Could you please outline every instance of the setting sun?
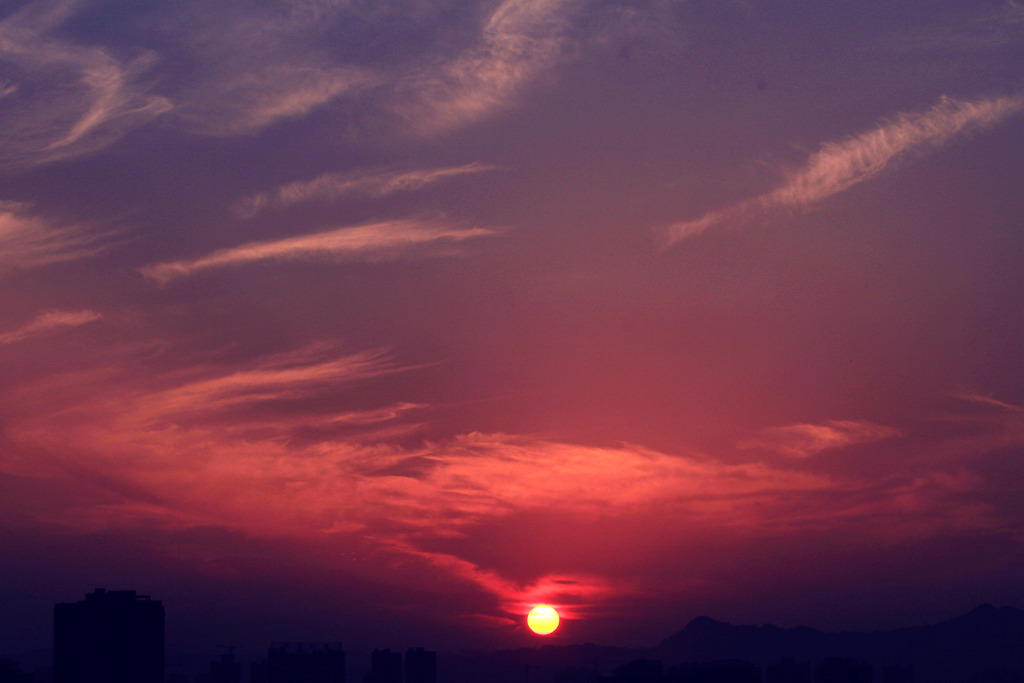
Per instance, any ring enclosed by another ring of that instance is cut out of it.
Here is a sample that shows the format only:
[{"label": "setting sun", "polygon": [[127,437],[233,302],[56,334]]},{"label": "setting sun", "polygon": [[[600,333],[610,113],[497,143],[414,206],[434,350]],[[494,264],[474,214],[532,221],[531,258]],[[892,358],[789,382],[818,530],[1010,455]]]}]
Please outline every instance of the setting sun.
[{"label": "setting sun", "polygon": [[527,622],[530,629],[535,633],[539,635],[547,635],[553,632],[557,629],[560,620],[557,611],[553,608],[547,605],[538,605],[531,610],[528,615]]}]

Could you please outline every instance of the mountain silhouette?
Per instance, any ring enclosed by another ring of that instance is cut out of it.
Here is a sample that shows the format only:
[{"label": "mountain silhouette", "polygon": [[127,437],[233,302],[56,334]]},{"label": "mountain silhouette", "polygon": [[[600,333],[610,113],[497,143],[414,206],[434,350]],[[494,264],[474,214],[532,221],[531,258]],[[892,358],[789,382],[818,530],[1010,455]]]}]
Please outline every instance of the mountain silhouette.
[{"label": "mountain silhouette", "polygon": [[665,640],[652,650],[654,657],[668,663],[733,659],[744,659],[759,663],[767,663],[787,658],[799,661],[817,662],[829,657],[853,657],[878,666],[913,664],[918,682],[948,683],[999,679],[991,676],[1001,671],[1011,677],[1007,680],[1020,680],[1024,673],[1024,611],[1008,606],[999,608],[989,605],[983,605],[961,616],[939,624],[911,627],[882,632],[824,632],[805,627],[783,628],[771,625],[734,625],[705,617],[695,618],[681,631]]},{"label": "mountain silhouette", "polygon": [[[449,683],[474,683],[485,679],[494,683],[531,681],[597,680],[586,676],[565,676],[564,672],[609,672],[634,660],[656,660],[667,666],[729,660],[747,660],[761,667],[787,659],[816,664],[828,658],[853,658],[874,666],[878,671],[896,665],[913,667],[915,683],[973,683],[1009,681],[1024,682],[1024,611],[1016,608],[983,605],[963,615],[941,623],[879,632],[826,632],[806,627],[784,628],[772,625],[736,625],[703,616],[693,619],[682,630],[653,647],[631,649],[594,645],[550,646],[486,653],[440,654],[439,669]],[[884,680],[876,671],[875,680]]]}]

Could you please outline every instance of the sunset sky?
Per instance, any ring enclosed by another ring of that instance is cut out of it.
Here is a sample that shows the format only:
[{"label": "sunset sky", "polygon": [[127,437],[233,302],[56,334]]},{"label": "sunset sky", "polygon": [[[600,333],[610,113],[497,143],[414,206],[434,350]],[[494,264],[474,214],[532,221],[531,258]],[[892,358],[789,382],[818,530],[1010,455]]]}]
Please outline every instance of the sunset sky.
[{"label": "sunset sky", "polygon": [[539,642],[525,630],[524,614],[538,601],[559,607],[563,626],[545,642],[657,643],[694,617],[830,629],[877,629],[940,621],[983,603],[1023,605],[1024,576],[1024,4],[1016,0],[875,3],[799,0],[174,0],[7,0],[0,8],[0,657],[49,646],[53,602],[79,599],[95,587],[138,590],[165,602],[169,641],[207,645],[337,639],[354,646],[515,647]]}]

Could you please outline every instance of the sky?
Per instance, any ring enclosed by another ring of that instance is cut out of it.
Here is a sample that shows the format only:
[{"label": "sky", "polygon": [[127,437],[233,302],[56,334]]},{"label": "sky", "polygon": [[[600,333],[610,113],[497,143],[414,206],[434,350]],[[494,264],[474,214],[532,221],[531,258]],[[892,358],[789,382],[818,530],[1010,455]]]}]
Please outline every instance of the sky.
[{"label": "sky", "polygon": [[[1024,577],[1024,5],[1017,0],[880,3],[744,0],[190,0],[122,3],[105,0],[10,0],[0,3],[0,445],[0,656],[49,647],[53,602],[78,600],[94,588],[133,589],[165,602],[169,641],[201,647],[286,640],[339,640],[354,647],[507,647],[570,641],[652,646],[700,614],[738,623],[872,630],[943,621],[982,603],[1023,605]],[[525,631],[524,614],[537,602],[557,606],[563,625],[544,641]]]}]

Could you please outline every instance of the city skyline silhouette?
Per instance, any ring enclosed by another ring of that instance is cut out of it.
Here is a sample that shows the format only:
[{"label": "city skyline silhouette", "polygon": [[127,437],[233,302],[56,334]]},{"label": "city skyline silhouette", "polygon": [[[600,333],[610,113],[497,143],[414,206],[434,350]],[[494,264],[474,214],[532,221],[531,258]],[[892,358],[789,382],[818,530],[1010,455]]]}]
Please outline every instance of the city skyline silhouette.
[{"label": "city skyline silhouette", "polygon": [[654,647],[642,648],[588,644],[543,645],[495,652],[435,652],[418,646],[396,651],[378,647],[357,666],[340,642],[272,642],[262,656],[247,663],[236,657],[234,644],[204,671],[165,665],[163,602],[130,590],[95,589],[79,601],[54,605],[52,665],[25,672],[14,659],[0,657],[0,683],[249,683],[423,683],[524,682],[545,683],[875,683],[956,683],[1015,680],[1024,676],[1024,610],[984,605],[945,623],[874,633],[829,633],[807,628],[783,629],[770,625],[755,626],[733,625],[706,617],[695,618],[682,630]]}]

